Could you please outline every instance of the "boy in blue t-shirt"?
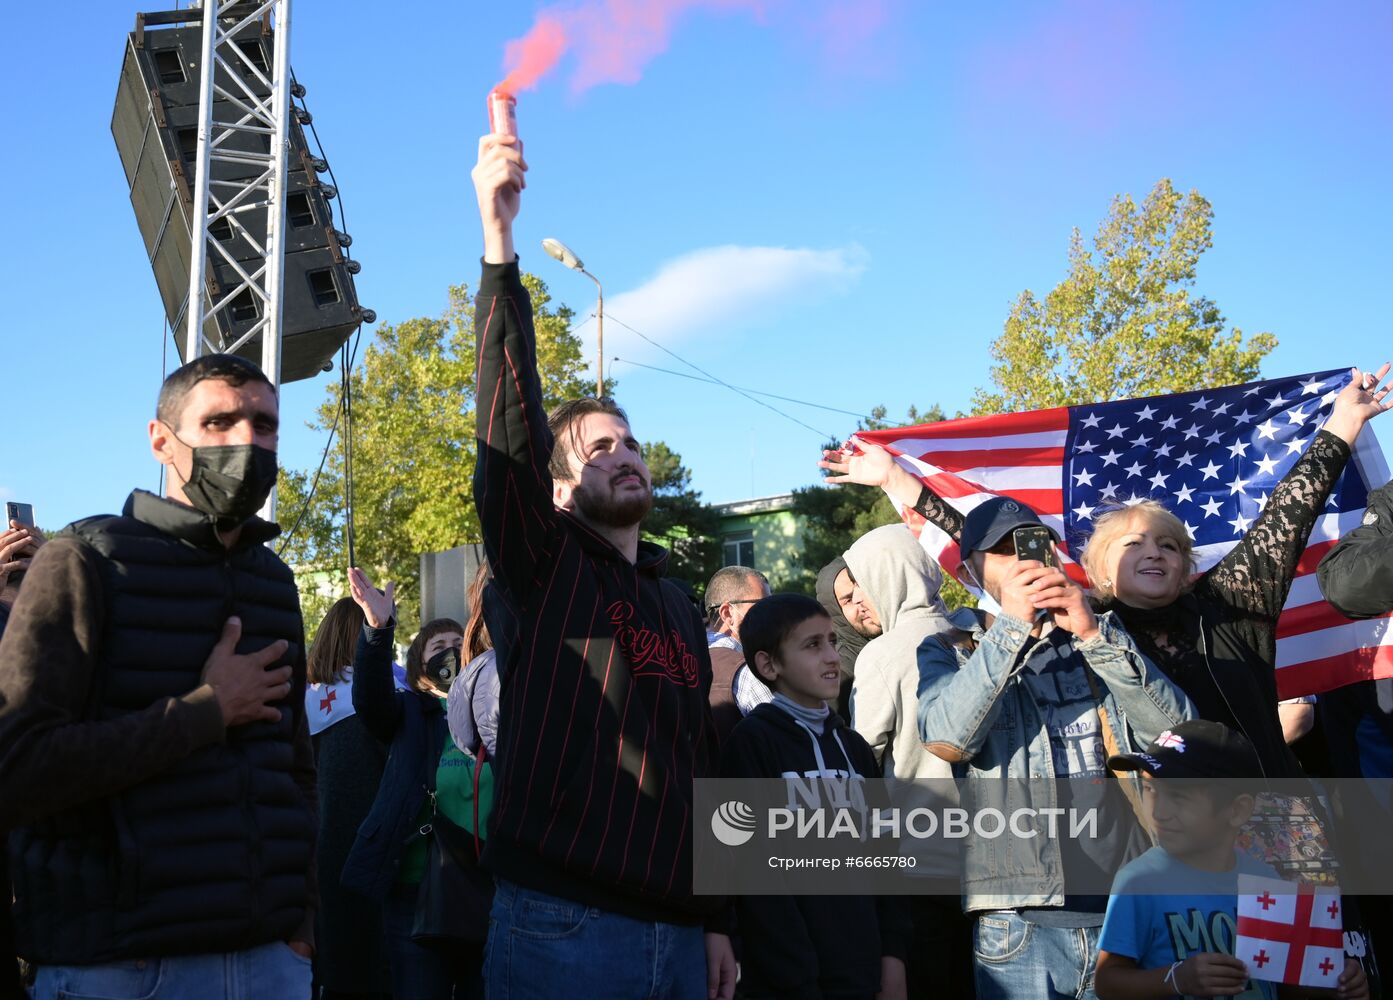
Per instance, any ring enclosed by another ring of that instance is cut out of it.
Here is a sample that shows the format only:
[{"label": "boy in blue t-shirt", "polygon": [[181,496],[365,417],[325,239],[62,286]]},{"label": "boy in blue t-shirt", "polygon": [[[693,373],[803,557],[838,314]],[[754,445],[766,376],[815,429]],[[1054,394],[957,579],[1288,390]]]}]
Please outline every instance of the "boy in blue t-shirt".
[{"label": "boy in blue t-shirt", "polygon": [[[1160,735],[1143,753],[1111,756],[1107,764],[1115,771],[1142,771],[1146,808],[1159,844],[1124,867],[1116,876],[1101,935],[1094,991],[1100,1000],[1146,1000],[1175,997],[1234,997],[1243,1000],[1274,1000],[1286,991],[1274,983],[1250,979],[1244,963],[1235,957],[1237,884],[1240,873],[1280,878],[1270,866],[1234,849],[1237,836],[1253,810],[1252,785],[1262,773],[1256,753],[1248,740],[1219,723],[1199,720],[1185,722]],[[1368,1000],[1367,982],[1357,961],[1349,960],[1339,982],[1339,998]]]}]

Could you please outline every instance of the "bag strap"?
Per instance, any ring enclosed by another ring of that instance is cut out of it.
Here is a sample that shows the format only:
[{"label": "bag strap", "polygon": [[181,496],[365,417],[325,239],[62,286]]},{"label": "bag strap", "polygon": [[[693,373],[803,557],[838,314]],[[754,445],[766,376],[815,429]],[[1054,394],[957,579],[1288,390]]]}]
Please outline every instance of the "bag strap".
[{"label": "bag strap", "polygon": [[[1118,744],[1104,699],[1092,669],[1085,665],[1084,671],[1099,717],[1105,750],[1109,757],[1121,754],[1125,752]],[[1143,830],[1154,840],[1154,835],[1148,822],[1141,799],[1141,793],[1135,778],[1119,778],[1105,765],[1108,775],[1118,780],[1122,791],[1127,799]]]},{"label": "bag strap", "polygon": [[473,836],[476,855],[476,860],[480,858],[482,853],[481,839],[479,833],[479,795],[480,777],[482,769],[488,761],[487,752],[485,745],[481,739],[475,751],[475,763],[473,779]]}]

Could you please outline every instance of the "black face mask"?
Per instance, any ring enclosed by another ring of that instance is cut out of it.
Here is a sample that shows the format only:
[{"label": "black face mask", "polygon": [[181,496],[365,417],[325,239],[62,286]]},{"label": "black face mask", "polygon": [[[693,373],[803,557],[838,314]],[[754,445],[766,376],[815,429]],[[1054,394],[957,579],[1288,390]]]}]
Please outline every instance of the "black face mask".
[{"label": "black face mask", "polygon": [[215,518],[219,530],[229,530],[243,524],[261,508],[277,481],[277,453],[256,444],[191,447],[192,463],[189,477],[184,486],[184,494],[195,508]]},{"label": "black face mask", "polygon": [[460,660],[459,651],[451,647],[437,653],[428,660],[425,665],[425,677],[439,688],[447,691],[460,672]]}]

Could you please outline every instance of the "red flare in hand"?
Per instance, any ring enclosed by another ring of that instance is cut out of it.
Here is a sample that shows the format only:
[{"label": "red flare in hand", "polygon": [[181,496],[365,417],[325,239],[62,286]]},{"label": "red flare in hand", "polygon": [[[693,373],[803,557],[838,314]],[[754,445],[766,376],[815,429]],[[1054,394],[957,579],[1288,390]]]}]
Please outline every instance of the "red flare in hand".
[{"label": "red flare in hand", "polygon": [[487,100],[490,129],[491,134],[517,136],[516,99],[500,85],[490,92]]}]

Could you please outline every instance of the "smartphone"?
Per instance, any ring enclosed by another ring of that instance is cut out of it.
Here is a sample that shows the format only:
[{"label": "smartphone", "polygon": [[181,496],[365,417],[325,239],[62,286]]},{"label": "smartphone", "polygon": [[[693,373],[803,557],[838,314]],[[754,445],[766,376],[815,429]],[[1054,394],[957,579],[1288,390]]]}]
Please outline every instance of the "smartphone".
[{"label": "smartphone", "polygon": [[32,504],[6,501],[6,518],[4,526],[0,526],[0,530],[9,529],[11,521],[17,521],[22,525],[31,528],[35,527]]},{"label": "smartphone", "polygon": [[1041,524],[1014,528],[1013,535],[1016,553],[1018,560],[1036,560],[1049,567],[1058,566],[1054,550],[1054,537],[1050,530]]}]

